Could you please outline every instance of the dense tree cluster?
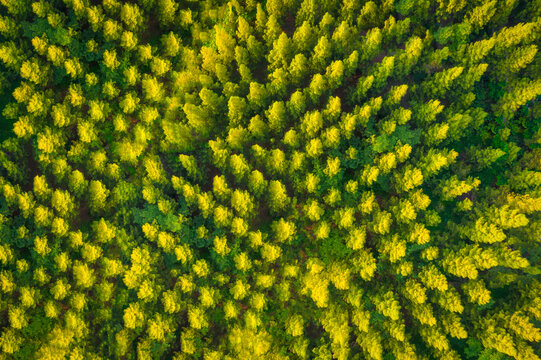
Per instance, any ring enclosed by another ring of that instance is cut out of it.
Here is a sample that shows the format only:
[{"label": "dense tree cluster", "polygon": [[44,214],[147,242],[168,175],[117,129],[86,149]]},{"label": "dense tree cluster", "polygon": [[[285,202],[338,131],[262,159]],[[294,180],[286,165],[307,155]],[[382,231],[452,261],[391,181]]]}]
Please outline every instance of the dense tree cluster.
[{"label": "dense tree cluster", "polygon": [[3,129],[0,151],[0,359],[264,359],[371,360],[540,359],[541,353],[541,56],[541,4],[539,0],[370,0],[321,0],[0,0],[0,81]]}]

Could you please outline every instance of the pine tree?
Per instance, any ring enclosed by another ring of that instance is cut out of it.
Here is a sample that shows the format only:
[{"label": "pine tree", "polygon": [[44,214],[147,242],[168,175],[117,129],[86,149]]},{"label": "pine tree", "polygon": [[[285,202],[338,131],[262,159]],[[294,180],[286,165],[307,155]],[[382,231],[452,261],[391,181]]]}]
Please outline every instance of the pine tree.
[{"label": "pine tree", "polygon": [[466,18],[469,23],[477,29],[484,27],[494,15],[497,10],[496,5],[497,1],[490,1],[478,6],[474,8],[468,13]]},{"label": "pine tree", "polygon": [[514,116],[514,112],[527,102],[534,99],[541,94],[541,81],[538,80],[534,81],[530,81],[523,79],[522,81],[518,81],[514,83],[509,92],[505,93],[494,106],[494,110],[497,115],[506,117],[507,118],[511,118]]}]

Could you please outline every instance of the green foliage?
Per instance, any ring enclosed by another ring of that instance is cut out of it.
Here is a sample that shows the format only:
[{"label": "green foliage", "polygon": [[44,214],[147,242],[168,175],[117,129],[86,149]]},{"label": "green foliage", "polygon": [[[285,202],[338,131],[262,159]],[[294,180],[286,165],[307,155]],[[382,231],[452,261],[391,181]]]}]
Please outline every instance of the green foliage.
[{"label": "green foliage", "polygon": [[174,215],[171,213],[163,214],[160,210],[158,206],[154,205],[147,205],[142,209],[133,209],[133,219],[134,223],[139,225],[143,225],[147,223],[151,223],[155,220],[157,222],[161,229],[172,232],[181,233],[185,232],[185,227],[179,217]]},{"label": "green foliage", "polygon": [[394,148],[398,141],[403,144],[408,144],[412,146],[416,146],[420,143],[420,139],[421,131],[418,129],[410,129],[410,127],[406,125],[397,126],[394,131],[391,135],[383,134],[376,136],[372,146],[372,150],[376,153],[380,153],[390,151]]},{"label": "green foliage", "polygon": [[57,45],[66,46],[70,45],[72,39],[69,33],[69,31],[59,26],[55,27],[51,26],[49,22],[45,19],[36,19],[32,22],[23,21],[21,25],[23,29],[23,36],[31,40],[36,37],[40,37],[45,34],[48,40]]},{"label": "green foliage", "polygon": [[294,0],[242,1],[114,0],[109,1],[0,0],[0,359],[341,359],[539,359],[541,200],[541,85],[538,50],[541,31],[539,1],[434,1]]},{"label": "green foliage", "polygon": [[338,234],[332,234],[332,235],[322,240],[319,246],[318,250],[321,257],[325,264],[329,264],[334,261],[341,260],[345,260],[354,253],[353,251],[344,244],[342,237],[338,236]]}]

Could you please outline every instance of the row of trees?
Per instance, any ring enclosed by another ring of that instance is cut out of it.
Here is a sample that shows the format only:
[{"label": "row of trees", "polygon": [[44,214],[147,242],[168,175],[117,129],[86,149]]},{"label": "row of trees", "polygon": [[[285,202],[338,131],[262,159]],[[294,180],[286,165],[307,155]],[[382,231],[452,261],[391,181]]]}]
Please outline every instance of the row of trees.
[{"label": "row of trees", "polygon": [[0,14],[1,88],[9,99],[1,114],[13,124],[13,133],[0,146],[0,359],[110,359],[488,359],[539,359],[541,288],[538,278],[541,234],[541,151],[539,54],[540,7],[529,1],[454,2],[269,0],[265,2],[144,0],[126,1],[41,0],[37,1],[2,0]]}]

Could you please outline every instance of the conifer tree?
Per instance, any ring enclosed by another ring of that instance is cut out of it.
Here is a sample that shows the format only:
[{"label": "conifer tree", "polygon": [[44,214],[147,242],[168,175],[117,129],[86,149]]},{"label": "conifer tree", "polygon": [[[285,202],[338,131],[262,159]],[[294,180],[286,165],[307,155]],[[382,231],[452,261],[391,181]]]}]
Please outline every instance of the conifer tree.
[{"label": "conifer tree", "polygon": [[0,359],[166,358],[179,359],[427,359],[494,358],[537,359],[540,314],[539,257],[541,181],[539,111],[539,3],[514,1],[369,1],[347,0],[192,1],[156,0],[51,1],[1,0],[0,5],[0,92],[3,96],[0,141],[0,319]]}]

